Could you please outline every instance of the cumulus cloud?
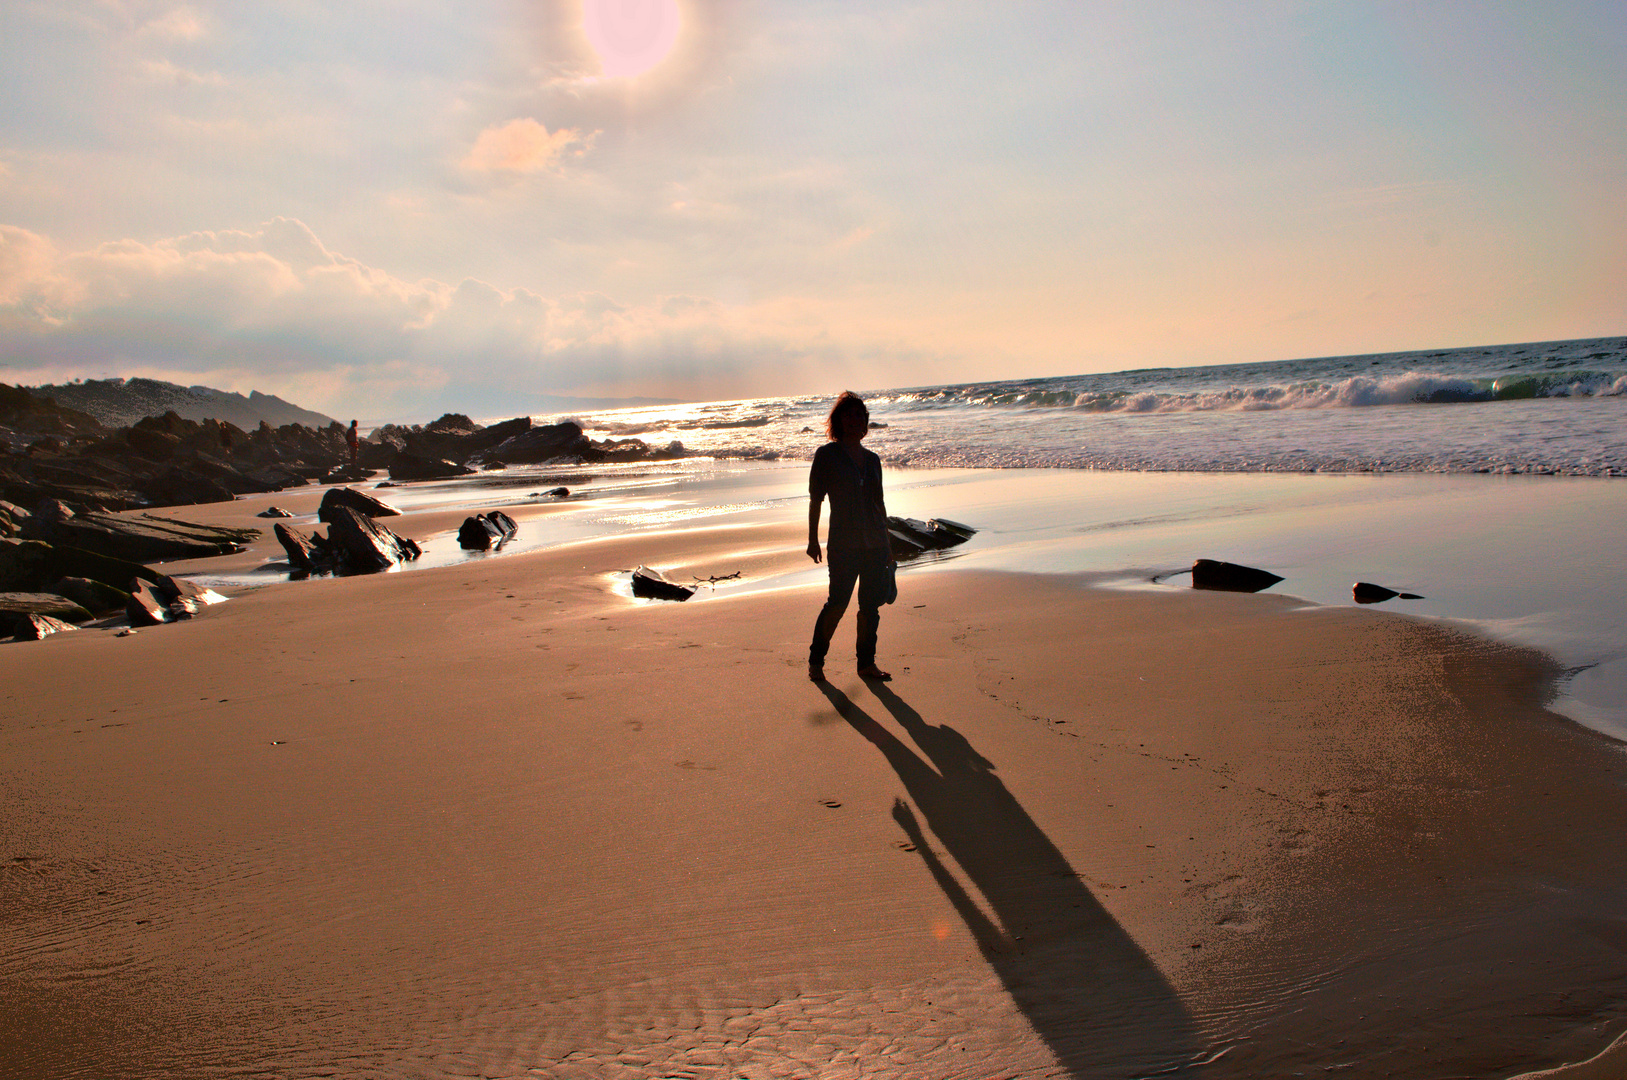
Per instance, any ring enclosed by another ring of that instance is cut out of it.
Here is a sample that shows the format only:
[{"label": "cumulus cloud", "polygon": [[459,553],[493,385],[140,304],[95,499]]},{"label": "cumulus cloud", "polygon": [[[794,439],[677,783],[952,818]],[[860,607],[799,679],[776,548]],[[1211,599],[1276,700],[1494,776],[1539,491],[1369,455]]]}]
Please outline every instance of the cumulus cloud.
[{"label": "cumulus cloud", "polygon": [[779,378],[809,357],[804,327],[697,296],[666,296],[635,305],[601,293],[548,296],[471,279],[455,284],[432,280],[409,281],[331,250],[301,222],[280,217],[256,229],[201,232],[150,242],[119,240],[82,251],[63,251],[49,237],[0,225],[0,381],[23,382],[138,374],[245,391],[258,388],[328,411],[404,417],[448,408],[491,415],[525,410],[527,395],[560,394],[714,397],[767,390],[750,382],[768,372]]},{"label": "cumulus cloud", "polygon": [[551,132],[542,124],[532,118],[518,118],[500,126],[490,127],[481,132],[463,163],[465,168],[479,172],[532,172],[552,168],[559,158],[571,152],[578,156],[584,153],[592,138],[573,128],[561,128]]}]

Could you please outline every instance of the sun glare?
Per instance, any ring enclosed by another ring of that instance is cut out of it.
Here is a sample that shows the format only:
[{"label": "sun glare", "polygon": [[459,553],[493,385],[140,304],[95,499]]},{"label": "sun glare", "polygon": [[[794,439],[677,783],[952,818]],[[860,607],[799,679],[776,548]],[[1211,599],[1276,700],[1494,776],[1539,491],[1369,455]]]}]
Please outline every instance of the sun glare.
[{"label": "sun glare", "polygon": [[680,15],[677,0],[583,0],[583,25],[586,36],[600,59],[604,75],[611,77],[634,77],[652,69],[668,56],[676,42],[680,27]]}]

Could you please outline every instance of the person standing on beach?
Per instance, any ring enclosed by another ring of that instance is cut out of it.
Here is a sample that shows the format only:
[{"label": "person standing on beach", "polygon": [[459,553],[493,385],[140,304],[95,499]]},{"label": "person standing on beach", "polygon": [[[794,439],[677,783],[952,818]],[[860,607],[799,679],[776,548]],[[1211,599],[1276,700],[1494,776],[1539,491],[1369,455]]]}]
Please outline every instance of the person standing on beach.
[{"label": "person standing on beach", "polygon": [[847,390],[835,402],[825,423],[829,441],[814,454],[809,480],[809,557],[820,563],[819,525],[822,503],[828,497],[831,509],[827,541],[829,594],[816,622],[809,654],[809,678],[816,682],[824,681],[824,663],[832,638],[857,585],[859,602],[856,653],[860,677],[888,682],[892,676],[875,665],[880,606],[889,600],[895,561],[891,553],[879,456],[860,446],[869,429],[869,411],[861,398]]},{"label": "person standing on beach", "polygon": [[353,419],[346,434],[346,440],[351,461],[351,468],[353,472],[358,469],[359,446],[358,421]]}]

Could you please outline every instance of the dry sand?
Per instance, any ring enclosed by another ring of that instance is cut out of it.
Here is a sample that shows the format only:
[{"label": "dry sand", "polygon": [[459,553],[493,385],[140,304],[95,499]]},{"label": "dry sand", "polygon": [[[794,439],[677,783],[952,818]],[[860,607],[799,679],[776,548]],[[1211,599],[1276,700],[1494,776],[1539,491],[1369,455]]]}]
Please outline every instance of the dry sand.
[{"label": "dry sand", "polygon": [[[779,571],[804,558],[793,522],[783,528],[648,534],[426,570],[253,589],[191,621],[119,638],[108,628],[0,648],[0,1076],[1116,1077],[1120,1075],[1502,1077],[1594,1056],[1627,1024],[1627,881],[1618,852],[1627,799],[1620,746],[1542,709],[1553,672],[1545,658],[1374,610],[1301,608],[1284,597],[1094,589],[1078,579],[971,572],[906,573],[881,628],[890,688],[850,676],[852,617],[842,625],[825,688],[805,680],[806,635],[821,597],[806,588],[646,606],[617,593],[618,570],[647,560],[682,576]],[[243,518],[253,503],[174,512],[203,519]],[[456,525],[425,518],[391,523],[408,536]]]}]

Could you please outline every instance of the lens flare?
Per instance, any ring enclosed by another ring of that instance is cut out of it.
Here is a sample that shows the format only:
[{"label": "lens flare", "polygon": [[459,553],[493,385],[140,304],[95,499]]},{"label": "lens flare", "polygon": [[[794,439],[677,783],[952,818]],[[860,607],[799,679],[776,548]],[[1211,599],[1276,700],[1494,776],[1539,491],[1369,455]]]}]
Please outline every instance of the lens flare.
[{"label": "lens flare", "polygon": [[667,57],[675,45],[680,28],[680,15],[677,0],[583,0],[583,28],[589,42],[599,57],[604,75],[611,77],[634,77],[650,70]]}]

